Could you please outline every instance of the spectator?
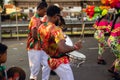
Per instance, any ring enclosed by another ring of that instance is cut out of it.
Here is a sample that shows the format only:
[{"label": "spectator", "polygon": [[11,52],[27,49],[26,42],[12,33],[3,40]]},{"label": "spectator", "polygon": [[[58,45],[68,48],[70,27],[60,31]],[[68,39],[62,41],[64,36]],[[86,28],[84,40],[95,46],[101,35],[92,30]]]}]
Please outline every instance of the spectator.
[{"label": "spectator", "polygon": [[4,44],[0,43],[0,80],[6,80],[7,79],[6,70],[5,66],[2,66],[2,63],[5,63],[7,59],[7,49],[8,47]]},{"label": "spectator", "polygon": [[8,69],[7,72],[8,80],[25,80],[26,76],[25,72],[22,68],[18,67],[12,67]]}]

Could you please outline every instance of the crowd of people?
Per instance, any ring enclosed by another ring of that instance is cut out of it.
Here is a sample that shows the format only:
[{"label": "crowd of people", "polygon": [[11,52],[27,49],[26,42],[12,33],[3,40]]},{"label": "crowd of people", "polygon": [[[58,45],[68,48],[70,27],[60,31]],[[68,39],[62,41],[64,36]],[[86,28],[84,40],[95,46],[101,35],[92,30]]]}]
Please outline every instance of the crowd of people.
[{"label": "crowd of people", "polygon": [[[42,66],[42,79],[40,80],[49,80],[49,78],[51,70],[55,72],[60,78],[60,80],[74,80],[74,78],[72,70],[70,66],[70,62],[69,57],[67,54],[72,51],[81,49],[82,47],[81,42],[80,40],[76,42],[75,42],[73,46],[70,46],[65,43],[66,42],[65,35],[63,31],[67,29],[64,27],[65,23],[65,22],[60,13],[61,13],[61,8],[55,5],[52,5],[48,6],[47,2],[44,0],[43,0],[37,5],[36,12],[32,18],[31,18],[28,29],[27,49],[28,53],[28,58],[30,71],[30,75],[29,79],[32,80],[37,80],[37,77],[39,72]],[[120,7],[116,7],[117,14],[115,15],[115,19],[114,19],[110,21],[108,20],[109,14],[108,16],[108,12],[105,8],[101,13],[101,17],[97,20],[93,26],[96,30],[94,34],[94,38],[98,40],[98,56],[97,58],[98,62],[96,63],[104,65],[107,63],[103,57],[103,54],[105,50],[105,46],[108,45],[114,54],[115,54],[116,58],[112,65],[111,66],[108,70],[110,73],[114,74],[114,76],[116,79],[120,79],[119,75],[120,69]],[[25,80],[26,76],[26,75],[25,71],[21,68],[17,67],[12,67],[7,70],[6,70],[5,66],[2,66],[2,63],[5,63],[7,59],[7,46],[1,43],[0,44],[0,80]],[[106,39],[105,34],[107,31],[110,35],[106,41]]]}]

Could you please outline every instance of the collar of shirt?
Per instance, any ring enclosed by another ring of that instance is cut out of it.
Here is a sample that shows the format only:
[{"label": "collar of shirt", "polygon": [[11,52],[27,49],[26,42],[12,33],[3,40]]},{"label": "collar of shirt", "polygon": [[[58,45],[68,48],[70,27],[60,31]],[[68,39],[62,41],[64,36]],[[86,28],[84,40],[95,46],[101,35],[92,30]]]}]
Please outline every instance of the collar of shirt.
[{"label": "collar of shirt", "polygon": [[40,18],[39,14],[35,13],[35,17],[38,18]]}]

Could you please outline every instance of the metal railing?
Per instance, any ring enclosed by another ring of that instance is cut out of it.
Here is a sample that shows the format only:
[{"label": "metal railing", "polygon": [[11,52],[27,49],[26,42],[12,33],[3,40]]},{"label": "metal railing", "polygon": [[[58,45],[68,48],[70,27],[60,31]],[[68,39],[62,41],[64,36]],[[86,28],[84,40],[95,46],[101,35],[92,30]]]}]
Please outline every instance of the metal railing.
[{"label": "metal railing", "polygon": [[[1,25],[2,33],[3,34],[9,34],[9,37],[13,37],[13,34],[18,34],[16,33],[21,34],[27,34],[28,26],[29,23],[27,22],[22,23],[18,23],[17,26],[13,21],[12,24],[8,24],[6,23],[5,25],[5,23]],[[73,22],[66,22],[67,30],[66,32],[70,32],[70,34],[74,34],[74,32],[80,32],[82,29],[82,25],[83,23],[79,21],[75,21]],[[85,21],[84,24],[85,22],[85,26],[84,30],[93,30],[92,24],[93,26],[94,22],[92,20],[91,22]],[[18,30],[20,32],[17,32],[17,28]],[[17,36],[15,37],[19,37],[21,36]]]}]

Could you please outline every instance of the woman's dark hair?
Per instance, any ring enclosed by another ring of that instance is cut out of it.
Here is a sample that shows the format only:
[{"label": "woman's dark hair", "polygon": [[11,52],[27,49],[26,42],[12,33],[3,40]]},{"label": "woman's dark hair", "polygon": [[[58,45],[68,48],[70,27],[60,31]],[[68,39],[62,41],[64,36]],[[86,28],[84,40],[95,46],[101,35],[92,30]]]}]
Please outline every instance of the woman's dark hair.
[{"label": "woman's dark hair", "polygon": [[64,19],[63,16],[59,15],[61,23],[58,24],[63,26],[61,26],[62,30],[62,31],[66,31],[67,29],[66,25],[65,27],[66,24]]},{"label": "woman's dark hair", "polygon": [[60,14],[60,8],[54,5],[52,5],[48,7],[47,12],[47,16],[50,16],[51,17],[57,14]]},{"label": "woman's dark hair", "polygon": [[[114,28],[114,24],[115,26],[116,21],[118,18],[119,16],[120,18],[120,13],[119,13],[115,15],[115,18],[113,22],[111,32]],[[116,12],[119,12],[120,7],[118,6],[117,6],[114,8],[118,11]]]},{"label": "woman's dark hair", "polygon": [[114,24],[115,26],[116,21],[118,18],[119,16],[120,18],[120,14],[116,14],[115,18],[112,25],[111,32],[114,28]]},{"label": "woman's dark hair", "polygon": [[7,74],[8,78],[12,78],[11,77],[13,78],[16,72],[19,73],[19,80],[25,80],[26,79],[26,75],[24,70],[19,67],[12,67],[8,69]]},{"label": "woman's dark hair", "polygon": [[37,10],[40,9],[42,9],[48,6],[46,0],[42,0],[39,4],[38,2]]},{"label": "woman's dark hair", "polygon": [[98,23],[97,26],[100,22],[105,16],[101,16],[103,17],[98,18]]},{"label": "woman's dark hair", "polygon": [[64,25],[65,25],[65,21],[63,17],[60,15],[59,15],[61,23]]},{"label": "woman's dark hair", "polygon": [[110,14],[109,20],[112,21],[113,21],[115,16],[113,15],[115,14]]},{"label": "woman's dark hair", "polygon": [[6,51],[8,47],[5,45],[1,43],[0,44],[0,54],[4,54]]}]

